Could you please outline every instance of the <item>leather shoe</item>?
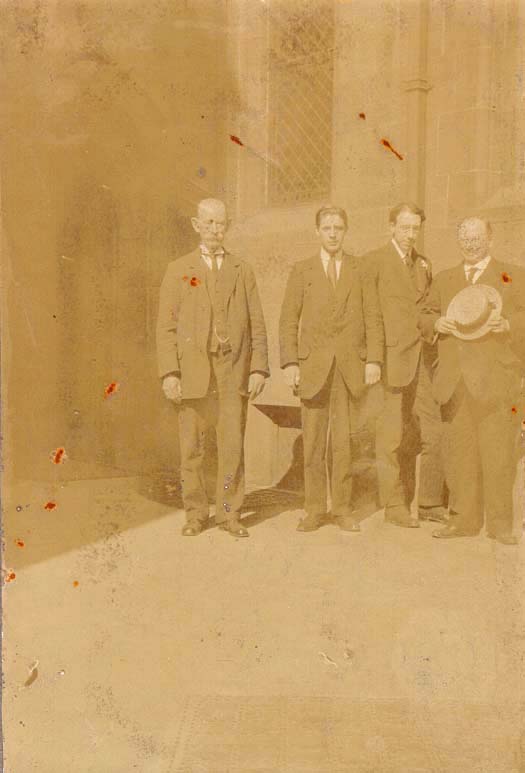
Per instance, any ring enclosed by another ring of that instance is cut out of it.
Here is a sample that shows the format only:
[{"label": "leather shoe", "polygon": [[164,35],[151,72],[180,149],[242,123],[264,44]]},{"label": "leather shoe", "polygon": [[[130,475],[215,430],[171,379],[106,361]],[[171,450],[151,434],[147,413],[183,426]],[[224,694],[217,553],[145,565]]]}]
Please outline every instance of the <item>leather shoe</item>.
[{"label": "leather shoe", "polygon": [[344,531],[357,533],[361,531],[360,524],[356,519],[351,516],[347,515],[348,516],[340,516],[335,518],[336,522],[340,529]]},{"label": "leather shoe", "polygon": [[441,523],[445,523],[447,511],[446,508],[441,505],[435,506],[420,506],[418,508],[419,521],[427,521]]},{"label": "leather shoe", "polygon": [[297,531],[302,532],[310,532],[315,531],[319,529],[321,525],[321,519],[318,515],[309,514],[300,520],[297,527]]},{"label": "leather shoe", "polygon": [[182,536],[196,536],[200,534],[204,529],[204,525],[198,522],[193,522],[185,524],[182,530]]},{"label": "leather shoe", "polygon": [[410,528],[419,528],[420,525],[418,519],[412,515],[406,507],[400,505],[398,506],[387,507],[385,510],[385,521],[401,527]]},{"label": "leather shoe", "polygon": [[499,534],[487,533],[487,537],[495,540],[505,545],[519,545],[519,538],[511,533],[501,533]]},{"label": "leather shoe", "polygon": [[473,537],[478,535],[480,531],[471,531],[459,528],[460,527],[452,525],[448,525],[443,528],[433,532],[432,537],[440,539],[446,539],[460,537]]},{"label": "leather shoe", "polygon": [[249,537],[249,532],[238,520],[234,519],[224,523],[219,524],[219,528],[228,532],[231,536],[236,537]]}]

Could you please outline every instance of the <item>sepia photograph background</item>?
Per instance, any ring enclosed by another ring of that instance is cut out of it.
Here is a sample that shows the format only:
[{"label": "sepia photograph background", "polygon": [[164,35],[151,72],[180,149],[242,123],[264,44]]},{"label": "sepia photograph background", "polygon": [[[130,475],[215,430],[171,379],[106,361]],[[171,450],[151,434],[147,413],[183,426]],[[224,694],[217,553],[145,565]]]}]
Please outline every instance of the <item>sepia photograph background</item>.
[{"label": "sepia photograph background", "polygon": [[[520,0],[158,0],[146,4],[135,0],[5,0],[0,5],[2,45],[2,396],[4,755],[6,773],[396,773],[525,773],[524,706],[523,546],[510,550],[481,539],[439,545],[425,526],[413,534],[384,524],[376,502],[373,433],[378,391],[370,390],[366,413],[352,429],[364,516],[362,535],[345,535],[328,528],[315,535],[297,535],[294,528],[303,503],[299,400],[286,388],[278,360],[278,320],[286,282],[293,264],[316,253],[315,212],[328,202],[348,211],[347,251],[359,256],[389,240],[388,211],[400,201],[414,200],[427,214],[417,249],[431,260],[434,274],[460,262],[456,226],[467,215],[479,215],[494,224],[494,256],[525,267],[525,4]],[[225,245],[254,267],[268,332],[271,376],[257,405],[250,406],[246,439],[246,522],[252,527],[245,545],[211,529],[196,540],[182,540],[177,413],[163,395],[156,370],[155,331],[159,286],[167,265],[199,244],[189,219],[206,196],[225,200],[231,221]]]}]

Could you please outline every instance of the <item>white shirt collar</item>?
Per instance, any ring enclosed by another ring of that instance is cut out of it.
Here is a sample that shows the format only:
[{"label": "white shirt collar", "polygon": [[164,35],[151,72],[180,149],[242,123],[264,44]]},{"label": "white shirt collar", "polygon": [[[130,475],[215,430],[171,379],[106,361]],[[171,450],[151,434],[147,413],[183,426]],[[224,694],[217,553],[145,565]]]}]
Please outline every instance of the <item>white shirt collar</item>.
[{"label": "white shirt collar", "polygon": [[[204,244],[200,244],[200,250],[202,256],[207,256],[209,257],[212,253]],[[213,251],[213,253],[216,257],[223,257],[225,252],[224,247],[220,246]]]},{"label": "white shirt collar", "polygon": [[[341,274],[342,266],[343,253],[342,248],[335,256],[335,267],[337,280],[339,280]],[[323,248],[321,248],[321,252],[320,254],[323,268],[326,275],[328,275],[328,268],[331,255]]]},{"label": "white shirt collar", "polygon": [[464,267],[465,273],[473,269],[480,272],[484,270],[487,267],[491,260],[491,256],[488,255],[483,259],[474,264],[470,264],[464,263]]},{"label": "white shirt collar", "polygon": [[[320,255],[324,265],[328,264],[329,261],[331,256],[330,255],[322,246]],[[335,256],[336,262],[342,260],[343,254],[342,248]]]},{"label": "white shirt collar", "polygon": [[[212,270],[213,266],[212,265],[211,253],[205,245],[201,244],[200,247],[201,256],[202,260],[207,264],[208,269]],[[223,247],[217,247],[213,253],[216,258],[218,271],[222,266],[223,258],[224,260],[225,251]]]},{"label": "white shirt collar", "polygon": [[[392,238],[391,242],[395,248],[399,255],[403,260],[404,261],[407,254],[408,253],[403,252],[401,248],[395,239],[396,238]],[[408,254],[411,254],[413,248],[411,248],[409,253]]]}]

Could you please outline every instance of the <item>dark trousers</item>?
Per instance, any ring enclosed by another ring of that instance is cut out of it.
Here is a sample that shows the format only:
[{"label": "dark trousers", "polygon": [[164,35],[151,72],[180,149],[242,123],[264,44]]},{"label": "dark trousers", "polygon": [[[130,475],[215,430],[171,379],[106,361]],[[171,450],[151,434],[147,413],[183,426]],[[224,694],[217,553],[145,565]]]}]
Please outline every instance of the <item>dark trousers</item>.
[{"label": "dark trousers", "polygon": [[351,409],[352,397],[335,363],[322,389],[314,398],[301,401],[304,455],[305,509],[308,515],[321,516],[327,512],[327,454],[329,433],[331,454],[330,475],[332,506],[332,515],[337,516],[351,515],[352,509],[351,438]]},{"label": "dark trousers", "polygon": [[409,507],[415,495],[416,457],[421,452],[420,463],[418,505],[423,506],[442,506],[444,499],[444,474],[442,469],[441,448],[442,425],[439,407],[432,395],[429,368],[421,356],[414,379],[405,387],[384,387],[384,403],[377,420],[376,433],[376,456],[381,504],[386,507],[402,505]]},{"label": "dark trousers", "polygon": [[182,496],[188,522],[196,521],[206,522],[209,516],[209,510],[204,471],[206,430],[210,425],[215,427],[218,458],[216,492],[216,523],[223,523],[238,517],[244,497],[244,438],[246,423],[247,400],[232,384],[232,370],[231,353],[216,352],[210,353],[211,375],[208,394],[204,398],[183,400],[179,410],[179,433],[180,439]]},{"label": "dark trousers", "polygon": [[502,399],[491,405],[476,399],[468,392],[462,380],[456,389],[452,397],[441,409],[444,424],[443,441],[443,453],[446,478],[450,493],[451,522],[466,532],[478,533],[483,525],[485,511],[487,532],[493,535],[512,532],[513,523],[513,487],[517,468],[519,419],[512,413],[510,400]]}]

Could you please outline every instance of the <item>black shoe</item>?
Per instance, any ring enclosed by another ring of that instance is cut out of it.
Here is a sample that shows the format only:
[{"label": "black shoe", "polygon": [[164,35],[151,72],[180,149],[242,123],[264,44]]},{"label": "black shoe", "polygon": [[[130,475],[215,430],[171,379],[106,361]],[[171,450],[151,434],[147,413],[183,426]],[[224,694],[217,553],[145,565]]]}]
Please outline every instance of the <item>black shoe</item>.
[{"label": "black shoe", "polygon": [[231,536],[240,538],[249,537],[249,531],[236,519],[234,519],[229,521],[219,524],[219,528],[228,532]]},{"label": "black shoe", "polygon": [[204,524],[194,521],[186,524],[182,529],[182,536],[197,536],[202,532],[204,528]]},{"label": "black shoe", "polygon": [[317,515],[309,514],[302,518],[297,527],[297,531],[304,532],[310,532],[318,530],[322,524],[322,518]]},{"label": "black shoe", "polygon": [[446,508],[441,505],[435,506],[420,506],[418,508],[418,512],[419,520],[440,523],[446,523],[446,518],[447,512]]},{"label": "black shoe", "polygon": [[407,507],[402,505],[398,505],[385,508],[385,521],[404,528],[419,528],[420,525],[418,519],[412,515]]},{"label": "black shoe", "polygon": [[466,530],[454,525],[448,525],[443,528],[439,530],[433,532],[432,537],[440,539],[447,539],[461,537],[473,537],[478,535],[479,531]]},{"label": "black shoe", "polygon": [[335,521],[341,530],[348,532],[359,533],[361,530],[359,522],[353,517],[349,515],[344,516],[336,516]]}]

